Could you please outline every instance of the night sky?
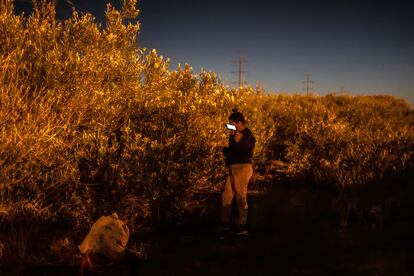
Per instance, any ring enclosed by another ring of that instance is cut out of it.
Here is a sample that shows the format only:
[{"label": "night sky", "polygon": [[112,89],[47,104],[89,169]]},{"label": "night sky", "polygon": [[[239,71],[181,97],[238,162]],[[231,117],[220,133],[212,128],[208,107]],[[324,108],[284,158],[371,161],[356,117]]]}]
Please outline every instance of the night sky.
[{"label": "night sky", "polygon": [[[337,92],[341,90],[355,94],[392,94],[406,99],[414,104],[414,10],[408,1],[375,1],[371,0],[327,1],[308,1],[220,0],[141,0],[139,2],[141,30],[138,40],[139,46],[150,49],[154,48],[162,55],[171,59],[171,70],[179,64],[189,63],[197,73],[200,68],[217,72],[228,85],[237,80],[237,75],[230,73],[237,70],[236,65],[230,61],[237,59],[241,50],[248,62],[244,67],[249,72],[245,79],[254,87],[258,81],[267,91],[304,93],[302,82],[305,78],[305,74],[310,74],[313,81],[315,93],[322,95],[329,92]],[[60,0],[58,4],[57,15],[61,19],[70,16],[71,7],[67,2],[72,2],[80,12],[91,12],[98,20],[103,22],[106,1],[91,0],[85,1],[74,0],[68,1]],[[16,12],[30,11],[30,1],[16,1]],[[112,0],[111,3],[120,3]]]}]

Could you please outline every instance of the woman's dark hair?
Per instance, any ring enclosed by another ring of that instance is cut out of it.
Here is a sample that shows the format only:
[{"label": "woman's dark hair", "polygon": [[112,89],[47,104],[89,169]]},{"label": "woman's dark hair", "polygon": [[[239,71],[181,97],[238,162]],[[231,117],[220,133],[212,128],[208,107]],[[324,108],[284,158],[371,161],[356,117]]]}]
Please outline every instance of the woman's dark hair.
[{"label": "woman's dark hair", "polygon": [[243,113],[238,112],[238,109],[234,108],[232,109],[232,113],[229,117],[229,121],[233,121],[237,123],[241,121],[244,125],[245,123],[245,119],[243,115],[241,114]]}]

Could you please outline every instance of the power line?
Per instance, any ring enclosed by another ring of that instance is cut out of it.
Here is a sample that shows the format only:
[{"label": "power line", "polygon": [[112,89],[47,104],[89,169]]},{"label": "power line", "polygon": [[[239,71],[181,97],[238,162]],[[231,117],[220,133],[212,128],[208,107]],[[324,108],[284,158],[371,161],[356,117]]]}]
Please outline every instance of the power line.
[{"label": "power line", "polygon": [[237,74],[238,74],[238,82],[232,82],[234,83],[238,83],[238,87],[241,88],[247,83],[244,79],[243,73],[244,74],[249,72],[244,70],[243,69],[243,64],[247,63],[248,61],[244,59],[243,58],[242,51],[240,51],[239,58],[238,60],[232,60],[232,63],[238,63],[238,70],[236,71],[232,71],[232,73]]},{"label": "power line", "polygon": [[311,86],[315,83],[311,80],[310,79],[310,74],[306,74],[305,77],[306,75],[306,80],[302,81],[302,83],[306,86],[304,87],[306,88],[302,89],[306,91],[306,95],[309,95],[309,92],[312,91],[313,91],[313,87]]}]

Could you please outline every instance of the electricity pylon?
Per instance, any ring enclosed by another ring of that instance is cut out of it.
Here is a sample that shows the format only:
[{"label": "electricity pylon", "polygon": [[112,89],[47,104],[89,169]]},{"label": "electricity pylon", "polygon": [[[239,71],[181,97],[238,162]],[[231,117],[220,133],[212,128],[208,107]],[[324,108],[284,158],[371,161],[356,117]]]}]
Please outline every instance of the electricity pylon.
[{"label": "electricity pylon", "polygon": [[[239,59],[237,60],[233,60],[232,63],[238,63],[238,70],[236,71],[232,71],[232,73],[237,74],[238,74],[238,87],[241,88],[243,87],[245,83],[247,83],[244,79],[243,73],[244,74],[249,72],[244,70],[243,69],[243,64],[247,63],[248,61],[244,59],[243,58],[242,51],[240,51]],[[237,82],[232,82],[235,83]]]}]

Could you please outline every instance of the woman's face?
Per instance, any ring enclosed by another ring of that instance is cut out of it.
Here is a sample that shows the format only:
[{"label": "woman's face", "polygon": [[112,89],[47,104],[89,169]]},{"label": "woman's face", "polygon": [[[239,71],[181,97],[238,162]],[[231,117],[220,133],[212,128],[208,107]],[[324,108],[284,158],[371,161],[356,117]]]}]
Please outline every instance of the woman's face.
[{"label": "woman's face", "polygon": [[236,126],[237,131],[242,131],[244,127],[243,123],[240,121],[236,123],[235,121],[231,120],[230,119],[229,123]]}]

